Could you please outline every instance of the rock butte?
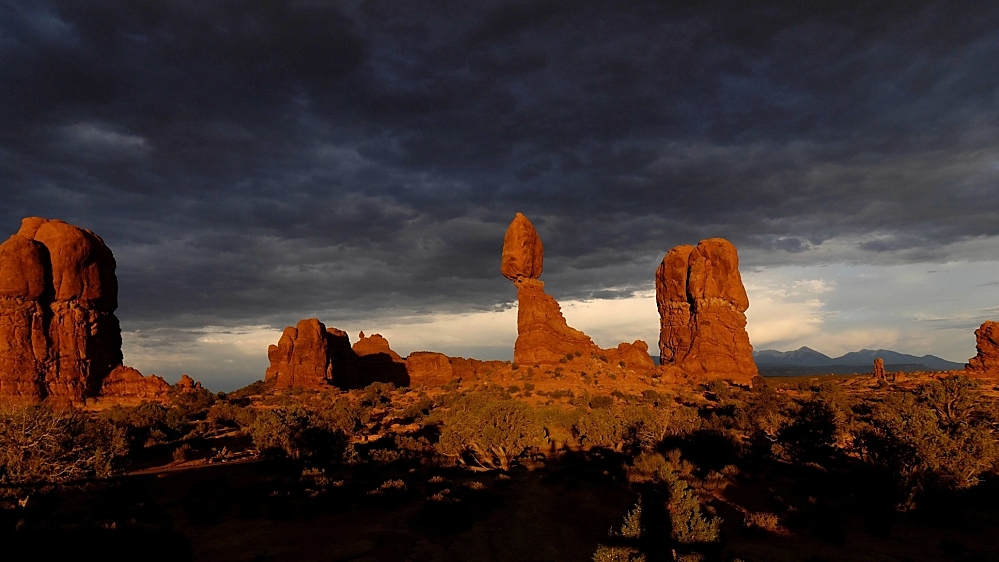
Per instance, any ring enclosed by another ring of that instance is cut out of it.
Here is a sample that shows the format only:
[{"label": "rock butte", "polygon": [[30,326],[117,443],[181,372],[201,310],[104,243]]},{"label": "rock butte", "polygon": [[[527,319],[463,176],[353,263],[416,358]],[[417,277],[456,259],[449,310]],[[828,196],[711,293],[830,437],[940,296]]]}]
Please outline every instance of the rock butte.
[{"label": "rock butte", "polygon": [[752,356],[752,348],[745,328],[747,321],[744,313],[748,309],[749,301],[739,273],[737,251],[729,241],[720,237],[700,241],[696,247],[686,245],[674,247],[665,256],[656,273],[656,292],[661,324],[659,348],[662,364],[672,364],[698,378],[721,378],[747,384],[758,372]]},{"label": "rock butte", "polygon": [[35,402],[48,399],[60,402],[79,403],[98,396],[127,395],[155,396],[165,393],[163,380],[158,377],[146,378],[133,369],[122,366],[120,325],[116,316],[118,288],[113,254],[98,235],[59,220],[29,217],[23,220],[20,229],[0,246],[0,396]]},{"label": "rock butte", "polygon": [[514,363],[527,365],[556,363],[572,353],[584,356],[604,356],[613,364],[622,362],[630,368],[653,370],[655,365],[648,353],[648,345],[640,339],[631,344],[623,343],[613,349],[600,349],[585,333],[568,326],[558,303],[544,291],[544,283],[538,279],[543,270],[543,246],[535,228],[523,214],[517,213],[507,230],[502,251],[501,273],[516,284],[518,300],[518,334],[514,351]]},{"label": "rock butte", "polygon": [[991,321],[986,321],[975,331],[977,355],[969,360],[966,370],[973,374],[990,377],[999,377],[999,322]]}]

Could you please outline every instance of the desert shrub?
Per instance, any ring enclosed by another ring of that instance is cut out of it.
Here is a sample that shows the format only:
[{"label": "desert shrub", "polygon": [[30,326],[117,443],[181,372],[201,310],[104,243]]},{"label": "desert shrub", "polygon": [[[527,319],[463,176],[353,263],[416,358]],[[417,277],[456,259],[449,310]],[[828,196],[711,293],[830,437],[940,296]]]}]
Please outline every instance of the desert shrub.
[{"label": "desert shrub", "polygon": [[178,423],[176,416],[168,418],[169,410],[166,406],[153,402],[144,402],[137,406],[128,408],[120,406],[115,406],[102,414],[101,418],[122,429],[125,433],[130,448],[147,446],[165,442],[180,436],[179,430],[183,428],[184,423]]},{"label": "desert shrub", "polygon": [[399,417],[406,420],[416,420],[428,415],[434,406],[433,402],[425,393],[421,392],[414,403],[407,406],[399,413]]},{"label": "desert shrub", "polygon": [[370,406],[376,406],[386,404],[390,404],[392,399],[391,396],[395,388],[392,383],[373,382],[363,389],[362,404]]},{"label": "desert shrub", "polygon": [[635,443],[643,449],[652,449],[656,447],[667,437],[676,437],[689,435],[701,427],[701,420],[697,409],[670,401],[659,401],[653,407],[645,406],[634,406],[625,409],[625,417],[634,437]]},{"label": "desert shrub", "polygon": [[788,414],[791,410],[792,404],[789,398],[767,382],[761,381],[762,377],[755,377],[753,383],[752,391],[743,394],[746,400],[745,407],[739,410],[736,419],[736,424],[738,428],[749,434],[751,443],[759,450],[768,453],[779,449],[778,439],[782,430],[790,421]]},{"label": "desert shrub", "polygon": [[632,547],[599,545],[592,558],[593,562],[644,562],[648,559],[637,549]]},{"label": "desert shrub", "polygon": [[184,443],[179,446],[175,448],[172,454],[172,457],[175,462],[182,462],[187,460],[190,458],[191,448],[190,444]]},{"label": "desert shrub", "polygon": [[828,457],[832,452],[837,439],[838,431],[842,423],[842,416],[827,402],[817,397],[813,397],[803,403],[792,418],[791,422],[780,429],[778,439],[784,450],[795,459],[801,461],[818,461]]},{"label": "desert shrub", "polygon": [[128,446],[125,430],[106,420],[91,418],[75,410],[58,412],[45,405],[18,406],[14,405],[0,405],[0,484],[57,483],[93,477],[103,478],[112,474],[115,460],[127,454]]},{"label": "desert shrub", "polygon": [[206,415],[206,419],[212,426],[219,427],[240,427],[240,412],[243,408],[227,402],[219,401],[212,405],[209,409]]},{"label": "desert shrub", "polygon": [[772,533],[777,533],[782,531],[779,518],[776,514],[767,512],[748,512],[744,514],[744,525],[750,529],[756,529]]},{"label": "desert shrub", "polygon": [[980,392],[974,383],[956,377],[926,384],[914,393],[899,391],[889,393],[882,402],[873,405],[866,420],[866,426],[855,439],[859,449],[867,460],[887,470],[895,479],[906,498],[902,507],[913,507],[920,492],[933,489],[952,490],[965,489],[977,484],[984,473],[992,469],[999,459],[999,450],[993,430],[992,415],[982,406]]},{"label": "desert shrub", "polygon": [[593,397],[589,402],[589,407],[595,409],[608,409],[612,407],[614,403],[614,399],[610,396],[602,395],[598,395]]},{"label": "desert shrub", "polygon": [[535,410],[535,415],[544,428],[550,441],[556,445],[561,444],[575,443],[574,425],[586,411],[581,408],[567,409],[557,406],[548,406]]},{"label": "desert shrub", "polygon": [[170,399],[170,410],[176,409],[184,420],[203,416],[216,401],[216,396],[207,389],[202,388],[189,391],[172,393]]},{"label": "desert shrub", "polygon": [[719,379],[713,379],[707,383],[706,390],[712,394],[715,400],[726,400],[732,397],[732,393],[730,387],[723,381]]},{"label": "desert shrub", "polygon": [[479,469],[496,469],[509,470],[512,462],[530,448],[543,446],[547,441],[545,430],[532,408],[525,403],[513,400],[492,400],[487,397],[473,395],[463,398],[446,410],[435,413],[441,426],[437,450],[442,454],[453,459],[460,464]]},{"label": "desert shrub", "polygon": [[667,510],[669,514],[672,538],[679,543],[684,544],[717,542],[720,537],[720,531],[721,519],[717,517],[706,518],[702,512],[701,502],[685,480],[678,478],[674,478],[666,482],[668,490]]},{"label": "desert shrub", "polygon": [[349,437],[361,427],[363,412],[345,397],[330,403],[313,403],[287,408],[259,410],[249,429],[254,445],[263,452],[281,453],[292,459],[305,461],[309,463],[330,463],[344,460],[350,453]]},{"label": "desert shrub", "polygon": [[628,428],[618,411],[602,408],[586,411],[573,426],[574,434],[581,445],[588,447],[603,447],[619,451],[623,450],[628,432]]}]

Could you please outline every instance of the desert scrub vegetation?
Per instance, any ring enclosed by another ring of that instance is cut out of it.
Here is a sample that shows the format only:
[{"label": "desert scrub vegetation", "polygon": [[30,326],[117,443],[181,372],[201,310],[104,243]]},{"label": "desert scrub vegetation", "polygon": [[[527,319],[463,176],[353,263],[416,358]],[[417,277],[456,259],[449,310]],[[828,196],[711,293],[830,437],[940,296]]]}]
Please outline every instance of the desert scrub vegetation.
[{"label": "desert scrub vegetation", "polygon": [[128,445],[125,431],[108,421],[89,417],[74,409],[57,411],[46,405],[26,405],[0,404],[0,485],[23,485],[43,483],[60,483],[89,478],[103,478],[111,475],[116,467],[116,462],[128,452]]},{"label": "desert scrub vegetation", "polygon": [[261,452],[284,455],[291,459],[317,465],[337,463],[349,458],[353,450],[349,440],[367,422],[365,409],[345,396],[332,401],[317,400],[294,406],[258,410],[248,430],[254,444]]},{"label": "desert scrub vegetation", "polygon": [[445,409],[437,410],[432,420],[440,424],[440,435],[436,448],[439,453],[459,464],[477,470],[499,469],[508,471],[514,461],[530,449],[544,446],[547,442],[546,432],[533,408],[523,402],[508,399],[492,400],[487,396],[471,395],[464,397]]},{"label": "desert scrub vegetation", "polygon": [[903,508],[914,508],[920,495],[926,492],[967,489],[979,483],[985,473],[995,474],[999,456],[999,446],[996,439],[996,428],[999,422],[994,404],[985,401],[977,383],[967,378],[954,376],[924,384],[913,392],[903,391],[890,392],[881,400],[865,405],[862,428],[856,438],[857,448],[865,460],[889,473],[898,485]]}]

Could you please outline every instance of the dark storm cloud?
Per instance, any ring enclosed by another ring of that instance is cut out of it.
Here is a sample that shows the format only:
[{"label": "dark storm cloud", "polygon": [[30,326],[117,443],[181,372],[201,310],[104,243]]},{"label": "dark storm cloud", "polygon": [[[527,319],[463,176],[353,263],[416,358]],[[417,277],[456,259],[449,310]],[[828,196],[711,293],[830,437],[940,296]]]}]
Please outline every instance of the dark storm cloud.
[{"label": "dark storm cloud", "polygon": [[513,299],[513,289],[497,273],[503,231],[516,210],[531,216],[545,240],[548,287],[559,297],[611,298],[647,283],[659,258],[670,246],[716,235],[736,241],[748,266],[830,260],[818,250],[838,241],[849,249],[832,259],[875,263],[947,259],[954,244],[999,234],[999,38],[996,7],[938,2],[856,3],[818,7],[804,3],[546,2],[127,2],[17,2],[0,5],[0,222],[12,231],[24,215],[59,217],[95,230],[106,239],[118,258],[123,319],[128,326],[285,323],[320,310],[346,319],[428,311],[486,309]]}]

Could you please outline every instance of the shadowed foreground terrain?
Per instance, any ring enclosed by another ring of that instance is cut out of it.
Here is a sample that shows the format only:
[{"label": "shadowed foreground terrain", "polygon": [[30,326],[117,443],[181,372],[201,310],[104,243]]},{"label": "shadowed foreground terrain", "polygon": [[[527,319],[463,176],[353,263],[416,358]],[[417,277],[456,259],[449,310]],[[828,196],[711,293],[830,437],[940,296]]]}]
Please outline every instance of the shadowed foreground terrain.
[{"label": "shadowed foreground terrain", "polygon": [[[105,480],[97,470],[82,471],[60,484],[38,482],[6,457],[0,530],[6,551],[22,557],[90,556],[113,560],[239,560],[994,560],[999,544],[995,388],[958,376],[905,376],[890,384],[867,376],[757,380],[751,389],[716,381],[702,386],[600,396],[579,385],[560,393],[536,388],[525,373],[517,384],[454,384],[445,389],[399,389],[380,383],[349,392],[270,391],[262,382],[232,394],[178,393],[170,403],[50,415],[83,417],[95,426],[81,430],[84,436],[108,432],[104,452],[113,458]],[[46,406],[24,406],[22,412],[44,413]],[[6,432],[17,412],[5,410]],[[69,462],[64,450],[53,462]]]}]

